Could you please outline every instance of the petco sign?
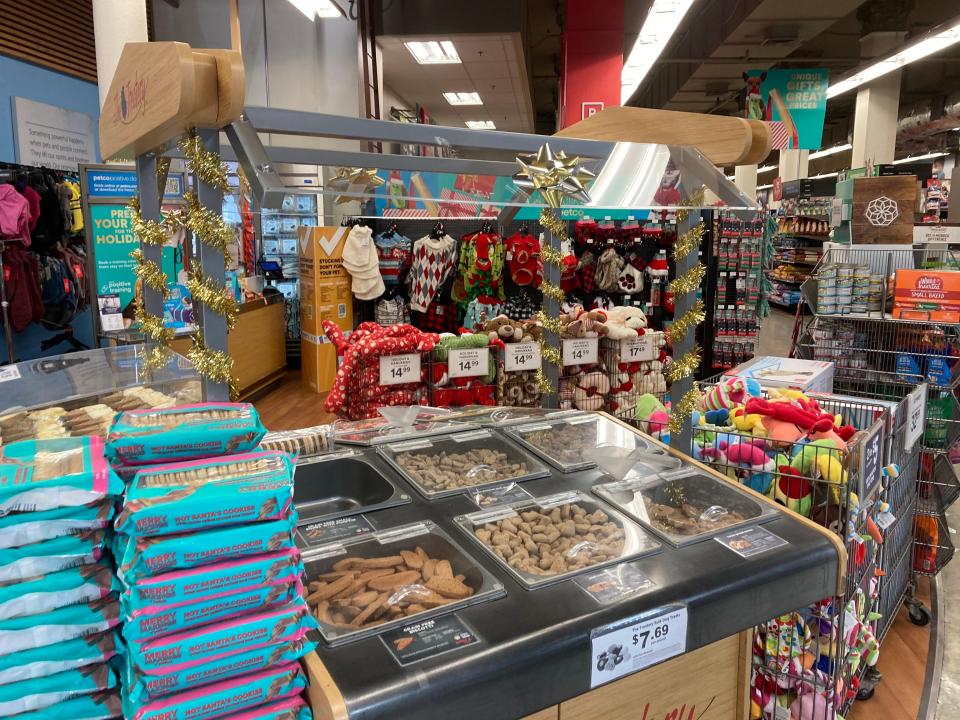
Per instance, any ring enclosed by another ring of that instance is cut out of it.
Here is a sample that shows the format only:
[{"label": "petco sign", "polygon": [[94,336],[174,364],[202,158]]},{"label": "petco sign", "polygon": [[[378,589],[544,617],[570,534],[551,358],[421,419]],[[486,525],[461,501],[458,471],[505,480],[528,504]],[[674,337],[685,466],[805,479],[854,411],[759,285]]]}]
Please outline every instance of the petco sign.
[{"label": "petco sign", "polygon": [[581,121],[595,115],[604,109],[605,105],[603,101],[596,101],[592,102],[581,102]]}]

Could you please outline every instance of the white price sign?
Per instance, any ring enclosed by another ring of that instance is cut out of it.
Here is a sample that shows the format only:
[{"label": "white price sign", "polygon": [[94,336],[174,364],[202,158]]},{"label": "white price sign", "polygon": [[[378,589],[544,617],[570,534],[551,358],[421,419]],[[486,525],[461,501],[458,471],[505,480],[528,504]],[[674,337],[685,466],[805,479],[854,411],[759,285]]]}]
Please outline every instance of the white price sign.
[{"label": "white price sign", "polygon": [[652,335],[642,335],[635,338],[624,339],[620,341],[621,345],[620,352],[621,360],[625,362],[637,362],[654,360],[657,354]]},{"label": "white price sign", "polygon": [[0,367],[0,382],[4,382],[19,379],[21,376],[19,369],[16,365],[9,365],[4,367]]},{"label": "white price sign", "polygon": [[506,344],[505,349],[504,368],[506,372],[536,370],[541,367],[541,352],[539,344],[535,342],[524,342],[520,343]]},{"label": "white price sign", "polygon": [[685,607],[660,610],[641,618],[615,623],[594,631],[591,636],[591,689],[685,652],[687,629],[687,611]]},{"label": "white price sign", "polygon": [[562,362],[563,366],[594,364],[598,362],[598,348],[599,342],[598,338],[580,338],[576,339],[568,339],[562,341]]},{"label": "white price sign", "polygon": [[417,353],[381,356],[379,360],[379,384],[384,386],[420,382],[421,376],[421,356]]},{"label": "white price sign", "polygon": [[490,352],[488,348],[470,348],[468,349],[450,349],[448,356],[448,374],[450,378],[476,377],[488,375],[489,367],[489,360]]},{"label": "white price sign", "polygon": [[904,443],[906,452],[909,452],[924,432],[925,420],[926,386],[923,385],[910,393],[907,398],[907,418]]}]

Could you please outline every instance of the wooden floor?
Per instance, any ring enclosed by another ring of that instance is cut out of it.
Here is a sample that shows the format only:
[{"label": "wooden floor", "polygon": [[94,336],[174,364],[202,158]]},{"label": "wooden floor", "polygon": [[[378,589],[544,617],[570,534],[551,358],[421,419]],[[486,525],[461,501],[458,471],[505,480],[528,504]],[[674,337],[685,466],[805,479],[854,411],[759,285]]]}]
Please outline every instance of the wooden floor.
[{"label": "wooden floor", "polygon": [[[871,700],[856,703],[847,720],[916,720],[923,688],[929,638],[929,627],[918,627],[911,623],[905,609],[901,609],[895,622],[884,641],[878,666],[884,677]],[[274,390],[254,402],[266,427],[271,430],[286,430],[333,422],[336,418],[323,410],[324,396],[302,388],[298,371],[291,371]],[[919,598],[929,607],[928,583],[923,579],[919,589]]]}]

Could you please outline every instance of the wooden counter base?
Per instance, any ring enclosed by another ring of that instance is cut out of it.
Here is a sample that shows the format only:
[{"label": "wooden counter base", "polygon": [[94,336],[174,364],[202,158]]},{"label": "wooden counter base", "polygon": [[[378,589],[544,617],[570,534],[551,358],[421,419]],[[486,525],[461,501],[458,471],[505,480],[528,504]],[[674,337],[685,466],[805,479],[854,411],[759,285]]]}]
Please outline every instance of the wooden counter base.
[{"label": "wooden counter base", "polygon": [[[748,717],[751,637],[751,631],[744,631],[619,680],[526,717],[521,720],[635,720],[744,720]],[[340,693],[317,654],[313,653],[303,659],[310,680],[309,697],[315,720],[349,720],[349,714]],[[414,711],[409,717],[418,717]]]}]

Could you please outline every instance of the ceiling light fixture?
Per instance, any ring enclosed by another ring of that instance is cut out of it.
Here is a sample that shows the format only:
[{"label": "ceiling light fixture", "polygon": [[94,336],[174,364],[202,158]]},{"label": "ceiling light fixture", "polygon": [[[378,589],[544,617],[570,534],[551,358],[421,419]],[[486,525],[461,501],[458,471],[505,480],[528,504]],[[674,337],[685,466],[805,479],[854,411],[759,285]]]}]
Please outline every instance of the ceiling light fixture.
[{"label": "ceiling light fixture", "polygon": [[757,168],[757,174],[768,172],[777,169],[779,165],[768,165]]},{"label": "ceiling light fixture", "polygon": [[472,120],[470,121],[466,121],[466,126],[471,129],[478,129],[491,130],[496,129],[494,122],[489,120]]},{"label": "ceiling light fixture", "polygon": [[852,144],[848,143],[838,145],[818,151],[809,155],[807,160],[812,160],[828,156],[845,151],[852,150]]},{"label": "ceiling light fixture", "polygon": [[287,0],[309,19],[313,22],[317,17],[324,18],[337,18],[344,17],[342,10],[331,0]]},{"label": "ceiling light fixture", "polygon": [[832,172],[828,173],[824,173],[812,176],[810,176],[810,179],[819,179],[824,178],[835,177],[840,174],[837,172]]},{"label": "ceiling light fixture", "polygon": [[694,4],[695,0],[654,0],[641,28],[635,43],[628,56],[621,71],[621,102],[625,105],[640,85],[673,36],[690,7]]},{"label": "ceiling light fixture", "polygon": [[419,64],[451,64],[462,63],[459,54],[451,41],[410,41],[403,44]]},{"label": "ceiling light fixture", "polygon": [[924,160],[932,159],[945,156],[950,153],[944,151],[942,152],[933,152],[922,155],[902,158],[898,160],[894,160],[891,164],[895,165]]},{"label": "ceiling light fixture", "polygon": [[758,186],[756,189],[757,191],[770,189],[774,186],[771,184],[766,184],[764,185]]},{"label": "ceiling light fixture", "polygon": [[444,92],[443,96],[451,106],[459,106],[482,105],[483,103],[477,92]]},{"label": "ceiling light fixture", "polygon": [[854,70],[853,73],[831,85],[827,91],[827,97],[832,98],[930,55],[938,52],[960,42],[960,20],[955,19],[948,23],[934,28],[914,42],[895,53],[862,68]]}]

